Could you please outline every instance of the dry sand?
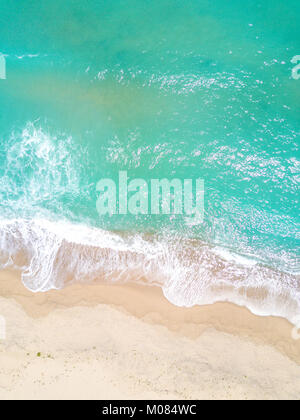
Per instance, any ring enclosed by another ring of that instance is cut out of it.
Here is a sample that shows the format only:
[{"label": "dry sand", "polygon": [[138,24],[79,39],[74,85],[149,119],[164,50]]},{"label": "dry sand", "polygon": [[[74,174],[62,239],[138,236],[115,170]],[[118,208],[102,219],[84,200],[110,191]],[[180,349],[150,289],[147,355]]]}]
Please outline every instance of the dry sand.
[{"label": "dry sand", "polygon": [[0,399],[296,399],[300,400],[300,340],[292,340],[292,325],[283,319],[271,317],[257,317],[244,308],[226,303],[188,309],[175,307],[168,302],[159,288],[131,285],[73,285],[61,291],[53,291],[42,294],[33,294],[24,288],[18,274],[3,270],[0,274],[0,314],[6,320],[6,339],[0,341]]}]

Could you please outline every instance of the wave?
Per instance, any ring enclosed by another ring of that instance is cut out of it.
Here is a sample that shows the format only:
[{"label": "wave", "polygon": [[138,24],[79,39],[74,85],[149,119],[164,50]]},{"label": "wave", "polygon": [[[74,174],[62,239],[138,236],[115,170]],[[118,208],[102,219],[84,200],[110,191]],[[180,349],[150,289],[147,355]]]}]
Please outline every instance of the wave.
[{"label": "wave", "polygon": [[0,220],[0,267],[21,269],[23,285],[34,292],[43,292],[53,289],[60,289],[74,283],[106,282],[111,283],[125,283],[131,281],[148,285],[160,286],[166,298],[175,305],[187,307],[210,304],[220,301],[229,301],[249,308],[253,313],[264,316],[271,315],[284,317],[292,322],[300,312],[300,274],[290,274],[274,270],[246,256],[239,256],[219,247],[213,247],[200,241],[192,240],[136,234],[123,234],[63,221],[55,222],[44,219]]},{"label": "wave", "polygon": [[[53,135],[32,123],[28,123],[23,130],[12,133],[8,139],[2,138],[0,144],[0,211],[0,268],[12,267],[21,270],[23,285],[34,292],[43,292],[53,289],[61,289],[73,283],[86,283],[97,282],[122,283],[131,281],[161,287],[166,298],[175,305],[187,307],[214,303],[220,301],[228,301],[247,307],[257,315],[275,315],[284,317],[292,321],[300,312],[300,294],[299,261],[294,250],[294,243],[299,237],[296,223],[286,210],[278,216],[262,208],[241,206],[237,200],[221,196],[217,191],[211,190],[208,206],[208,224],[204,226],[205,230],[204,240],[183,239],[185,232],[171,228],[171,223],[159,230],[160,234],[150,235],[135,233],[135,226],[140,224],[135,220],[133,231],[129,223],[128,233],[115,233],[116,226],[104,225],[105,230],[91,226],[96,223],[92,216],[96,211],[93,182],[98,178],[95,171],[97,160],[93,161],[86,148],[66,134]],[[121,144],[113,143],[111,149],[106,147],[106,160],[129,167],[131,156],[139,156],[133,146],[124,152]],[[232,151],[221,146],[225,156],[208,153],[206,171],[211,167],[216,171],[216,165],[227,164]],[[289,158],[290,190],[294,196],[299,168],[298,160]],[[235,169],[243,171],[243,176],[250,177],[253,167],[251,162]],[[287,180],[280,183],[281,172],[270,171],[270,176],[275,177],[276,184],[287,187]],[[157,148],[155,159],[162,155],[169,155],[173,149],[168,150]],[[256,155],[258,163],[263,168],[275,162],[262,160]],[[256,237],[255,247],[249,246],[247,232],[250,239]],[[272,242],[278,231],[283,243]],[[99,168],[106,174],[105,165]],[[276,162],[276,169],[280,167],[280,161]],[[194,233],[188,228],[190,236]],[[182,150],[180,157],[185,156]],[[257,239],[260,233],[261,241]]]}]

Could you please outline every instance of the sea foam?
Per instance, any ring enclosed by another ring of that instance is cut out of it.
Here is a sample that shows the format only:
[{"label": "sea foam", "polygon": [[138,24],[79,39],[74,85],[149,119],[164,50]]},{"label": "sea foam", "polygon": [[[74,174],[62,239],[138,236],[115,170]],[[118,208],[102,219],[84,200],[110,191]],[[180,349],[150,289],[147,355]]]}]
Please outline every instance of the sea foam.
[{"label": "sea foam", "polygon": [[249,260],[242,256],[233,256],[228,259],[228,251],[214,248],[200,241],[180,240],[147,235],[131,234],[120,234],[82,225],[71,224],[70,222],[54,222],[43,219],[32,220],[17,219],[0,221],[0,263],[2,268],[12,267],[21,271],[23,284],[34,292],[43,292],[53,289],[60,289],[75,283],[105,282],[110,283],[125,283],[131,281],[143,284],[161,286],[166,298],[175,305],[187,307],[214,303],[220,301],[227,301],[248,307],[253,312],[259,315],[273,315],[284,317],[292,321],[300,311],[300,283],[299,276],[277,271],[257,263],[249,264]]}]

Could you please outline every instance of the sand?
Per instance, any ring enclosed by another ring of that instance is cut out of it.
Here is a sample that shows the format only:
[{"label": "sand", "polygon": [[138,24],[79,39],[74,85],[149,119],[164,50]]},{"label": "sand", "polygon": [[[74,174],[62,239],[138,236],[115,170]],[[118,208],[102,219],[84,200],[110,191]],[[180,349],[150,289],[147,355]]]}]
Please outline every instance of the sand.
[{"label": "sand", "polygon": [[53,291],[42,294],[34,294],[25,289],[18,273],[3,270],[0,274],[0,314],[6,322],[6,337],[0,341],[0,399],[222,399],[300,399],[300,341],[292,338],[293,325],[281,318],[255,316],[246,309],[227,303],[186,309],[173,306],[165,299],[160,288],[133,285],[73,285],[61,291]]}]

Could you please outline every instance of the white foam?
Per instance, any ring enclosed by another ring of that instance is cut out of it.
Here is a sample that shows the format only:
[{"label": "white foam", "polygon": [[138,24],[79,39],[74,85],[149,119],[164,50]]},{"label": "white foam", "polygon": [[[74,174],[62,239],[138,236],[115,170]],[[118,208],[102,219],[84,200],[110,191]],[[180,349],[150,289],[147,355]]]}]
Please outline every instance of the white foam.
[{"label": "white foam", "polygon": [[214,247],[212,250],[214,253],[227,261],[232,261],[238,264],[240,264],[246,266],[253,266],[257,264],[257,262],[255,259],[251,259],[247,257],[233,253],[228,250],[224,248],[218,247]]},{"label": "white foam", "polygon": [[237,257],[218,247],[213,249],[206,244],[186,241],[159,240],[154,237],[145,237],[138,235],[125,236],[84,225],[76,225],[66,221],[54,222],[43,219],[31,220],[16,219],[0,221],[0,267],[14,266],[22,271],[22,279],[25,286],[35,292],[62,288],[73,282],[107,281],[114,282],[136,281],[161,286],[167,299],[176,305],[188,307],[196,305],[210,304],[219,301],[228,301],[247,307],[258,315],[274,315],[284,317],[292,321],[300,311],[300,277],[275,271],[245,258]]}]

